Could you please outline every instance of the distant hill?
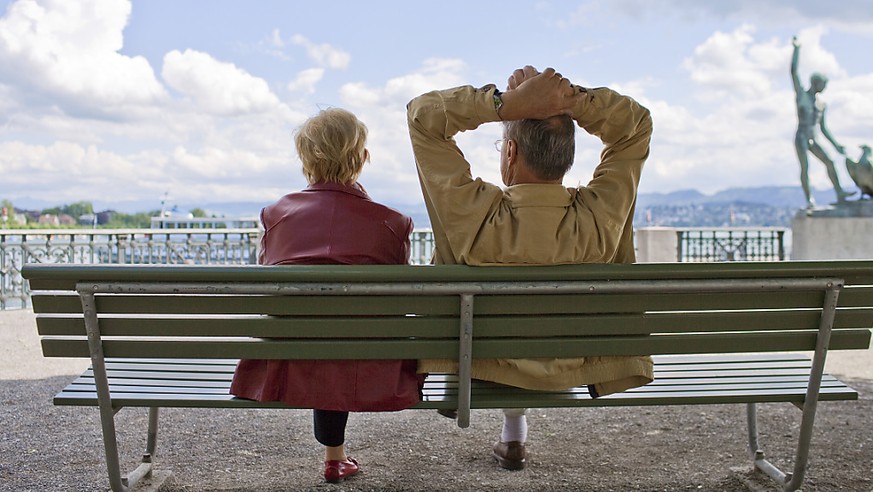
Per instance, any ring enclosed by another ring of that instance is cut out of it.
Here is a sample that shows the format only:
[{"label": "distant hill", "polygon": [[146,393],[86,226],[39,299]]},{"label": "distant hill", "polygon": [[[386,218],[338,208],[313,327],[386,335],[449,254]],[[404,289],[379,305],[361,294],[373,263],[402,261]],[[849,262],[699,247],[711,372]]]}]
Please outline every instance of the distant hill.
[{"label": "distant hill", "polygon": [[[707,196],[695,190],[685,190],[666,193],[639,194],[634,221],[636,227],[653,226],[680,227],[789,227],[794,214],[806,205],[802,189],[798,186],[770,186],[766,187],[730,188]],[[828,204],[835,198],[832,190],[813,190],[813,197],[818,204]]]},{"label": "distant hill", "polygon": [[[635,220],[636,227],[655,225],[681,227],[764,226],[788,227],[795,212],[806,205],[800,186],[763,186],[765,187],[731,188],[707,195],[693,189],[675,191],[664,193],[643,193],[638,196]],[[251,202],[174,203],[167,206],[176,206],[179,210],[204,209],[209,215],[255,217],[267,203]],[[144,212],[158,209],[160,205],[154,202],[129,202],[107,203],[95,201],[94,205],[98,210],[111,209],[127,213]],[[417,228],[430,228],[428,216],[423,203],[413,205],[387,203],[391,206],[412,217]],[[27,198],[20,198],[13,201],[17,208],[38,210],[63,204]],[[833,190],[812,190],[817,203],[823,205],[831,203],[834,199]]]},{"label": "distant hill", "polygon": [[[737,203],[760,204],[778,207],[785,207],[804,208],[805,200],[801,186],[766,186],[765,187],[729,188],[710,195],[703,194],[696,190],[683,190],[666,193],[643,193],[638,196],[637,208],[661,205],[671,205],[675,206],[695,204],[718,203]],[[826,204],[836,199],[832,190],[813,190],[813,196],[817,203]]]}]

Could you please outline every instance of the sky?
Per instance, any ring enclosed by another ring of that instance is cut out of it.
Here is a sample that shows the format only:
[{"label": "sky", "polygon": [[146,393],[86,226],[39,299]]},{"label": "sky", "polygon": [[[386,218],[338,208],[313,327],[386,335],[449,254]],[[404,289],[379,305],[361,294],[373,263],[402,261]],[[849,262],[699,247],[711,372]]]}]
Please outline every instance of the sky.
[{"label": "sky", "polygon": [[[430,90],[494,83],[503,88],[513,69],[529,64],[541,69],[552,66],[573,82],[588,87],[606,86],[633,97],[653,112],[654,133],[639,192],[658,193],[689,189],[710,193],[737,186],[801,186],[793,139],[797,121],[789,69],[794,35],[801,43],[800,74],[805,87],[813,71],[826,74],[827,127],[853,160],[859,157],[861,144],[873,145],[873,0],[812,1],[742,0],[607,0],[511,2],[317,1],[243,0],[0,0],[0,199],[51,206],[87,200],[97,208],[133,211],[159,209],[161,200],[195,206],[224,202],[268,203],[306,186],[293,145],[293,131],[307,118],[327,107],[342,107],[355,113],[368,127],[371,159],[359,180],[374,199],[402,208],[423,207],[406,125],[405,103]],[[503,134],[499,123],[488,123],[457,138],[476,175],[499,184],[498,157],[492,142]],[[576,163],[563,182],[570,187],[587,183],[599,159],[600,141],[582,131],[578,132]],[[813,159],[810,168],[812,187],[830,189],[824,165]],[[841,156],[826,143],[846,188],[854,188]]]}]

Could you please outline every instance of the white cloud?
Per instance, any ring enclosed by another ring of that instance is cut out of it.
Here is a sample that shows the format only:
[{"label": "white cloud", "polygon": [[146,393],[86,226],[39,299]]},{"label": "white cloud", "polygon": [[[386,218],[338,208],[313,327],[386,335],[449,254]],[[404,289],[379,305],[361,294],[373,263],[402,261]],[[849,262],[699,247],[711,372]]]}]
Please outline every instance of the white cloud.
[{"label": "white cloud", "polygon": [[293,36],[291,40],[293,44],[302,46],[306,49],[308,56],[320,66],[335,69],[343,69],[347,68],[350,62],[351,58],[350,54],[327,43],[321,44],[315,44],[305,37],[299,34]]},{"label": "white cloud", "polygon": [[55,200],[59,203],[83,199],[83,197],[100,197],[104,199],[124,200],[138,186],[136,177],[144,174],[131,162],[116,154],[99,150],[96,146],[61,141],[48,145],[31,145],[18,142],[0,142],[0,172],[4,177],[4,186],[10,186],[21,195],[48,200]]},{"label": "white cloud", "polygon": [[173,50],[165,55],[162,72],[162,76],[169,86],[192,99],[200,109],[216,114],[230,115],[263,112],[274,108],[279,105],[279,100],[271,91],[266,81],[252,75],[230,63],[218,61],[209,54],[188,49],[183,52]]},{"label": "white cloud", "polygon": [[716,32],[703,43],[694,49],[694,55],[683,62],[683,67],[689,71],[693,81],[703,88],[700,94],[705,94],[707,99],[719,99],[730,93],[739,93],[745,96],[751,96],[771,90],[771,79],[769,72],[773,67],[772,58],[779,52],[766,45],[755,45],[753,35],[755,29],[747,24],[730,33]]},{"label": "white cloud", "polygon": [[340,88],[340,95],[343,101],[351,107],[360,107],[367,110],[369,106],[389,106],[395,103],[399,103],[399,107],[405,111],[405,104],[412,98],[427,91],[461,85],[466,82],[463,77],[463,73],[466,69],[465,63],[458,59],[434,59],[425,60],[421,69],[413,73],[387,80],[383,87],[374,88],[362,83],[352,83],[346,84]]},{"label": "white cloud", "polygon": [[149,63],[143,57],[129,57],[119,53],[123,43],[123,30],[131,13],[131,3],[125,0],[96,0],[88,2],[77,2],[62,0],[17,0],[0,20],[0,78],[15,89],[18,97],[28,99],[32,104],[40,100],[43,106],[59,106],[69,113],[85,113],[93,117],[109,113],[129,117],[133,106],[154,104],[166,98],[166,91],[156,79]]},{"label": "white cloud", "polygon": [[322,79],[325,71],[325,68],[310,68],[300,72],[295,79],[288,84],[287,89],[292,92],[299,91],[308,94],[314,93],[318,82]]}]

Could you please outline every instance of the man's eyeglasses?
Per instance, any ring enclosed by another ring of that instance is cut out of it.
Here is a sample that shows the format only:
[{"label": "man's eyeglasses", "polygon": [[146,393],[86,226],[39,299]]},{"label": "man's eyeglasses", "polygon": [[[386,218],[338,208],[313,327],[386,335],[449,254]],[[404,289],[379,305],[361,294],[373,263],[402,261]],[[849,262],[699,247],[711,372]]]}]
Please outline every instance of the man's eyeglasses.
[{"label": "man's eyeglasses", "polygon": [[494,147],[498,152],[502,152],[503,142],[507,139],[503,138],[499,139],[494,142]]}]

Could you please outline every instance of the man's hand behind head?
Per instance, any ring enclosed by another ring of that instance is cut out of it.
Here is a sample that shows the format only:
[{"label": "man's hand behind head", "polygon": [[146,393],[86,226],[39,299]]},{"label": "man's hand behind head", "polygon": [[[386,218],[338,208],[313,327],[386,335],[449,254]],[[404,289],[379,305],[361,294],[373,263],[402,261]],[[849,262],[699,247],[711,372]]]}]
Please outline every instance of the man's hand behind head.
[{"label": "man's hand behind head", "polygon": [[565,79],[552,68],[548,68],[540,74],[533,66],[525,66],[524,68],[515,70],[508,80],[508,90],[502,95],[503,103],[499,115],[502,120],[537,119],[544,119],[561,114],[570,114],[573,108],[584,96],[571,86],[569,80]]},{"label": "man's hand behind head", "polygon": [[514,90],[523,82],[528,79],[540,74],[540,72],[533,66],[528,65],[526,66],[515,70],[508,79],[507,90]]}]

